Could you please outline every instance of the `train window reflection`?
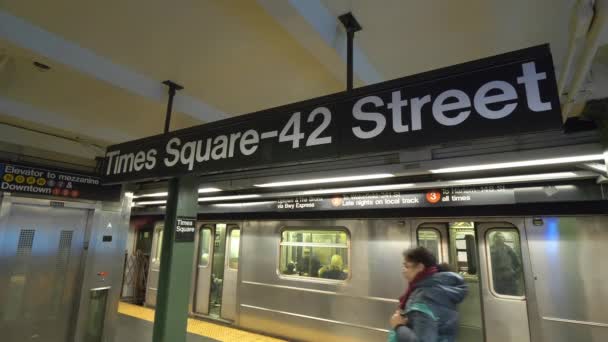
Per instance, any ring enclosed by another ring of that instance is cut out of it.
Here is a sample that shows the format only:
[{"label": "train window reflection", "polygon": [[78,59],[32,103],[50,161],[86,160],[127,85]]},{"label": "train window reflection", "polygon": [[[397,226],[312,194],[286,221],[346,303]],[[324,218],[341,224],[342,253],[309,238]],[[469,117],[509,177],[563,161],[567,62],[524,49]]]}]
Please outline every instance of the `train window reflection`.
[{"label": "train window reflection", "polygon": [[501,228],[499,229],[492,229],[488,230],[486,237],[490,262],[490,268],[493,291],[498,295],[524,297],[524,287],[520,240],[518,231],[514,229],[507,229]]},{"label": "train window reflection", "polygon": [[211,228],[201,228],[199,232],[199,248],[198,265],[201,267],[207,267],[209,264],[210,254]]},{"label": "train window reflection", "polygon": [[240,236],[240,229],[233,229],[230,231],[229,260],[228,265],[230,269],[238,269],[239,256]]},{"label": "train window reflection", "polygon": [[444,262],[442,257],[441,248],[441,238],[440,234],[436,229],[428,228],[420,228],[417,233],[418,245],[426,248],[433,253],[439,263]]},{"label": "train window reflection", "polygon": [[317,278],[339,280],[346,280],[349,276],[349,236],[346,230],[314,230],[292,229],[287,228],[282,233],[280,248],[280,253],[279,272],[282,274],[296,277]]}]

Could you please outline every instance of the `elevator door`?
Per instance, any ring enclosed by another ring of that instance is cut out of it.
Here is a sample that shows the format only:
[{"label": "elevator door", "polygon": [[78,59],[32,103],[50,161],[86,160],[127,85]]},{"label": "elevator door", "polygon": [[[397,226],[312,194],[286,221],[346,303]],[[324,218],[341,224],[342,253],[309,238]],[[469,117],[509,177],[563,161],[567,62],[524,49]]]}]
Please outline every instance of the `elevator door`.
[{"label": "elevator door", "polygon": [[79,290],[78,281],[83,245],[84,234],[88,216],[88,210],[71,208],[56,208],[41,205],[12,203],[5,201],[2,206],[0,221],[0,330],[2,334],[2,341],[12,342],[31,341],[61,342],[69,340],[72,328],[71,323],[75,320],[74,309]]}]

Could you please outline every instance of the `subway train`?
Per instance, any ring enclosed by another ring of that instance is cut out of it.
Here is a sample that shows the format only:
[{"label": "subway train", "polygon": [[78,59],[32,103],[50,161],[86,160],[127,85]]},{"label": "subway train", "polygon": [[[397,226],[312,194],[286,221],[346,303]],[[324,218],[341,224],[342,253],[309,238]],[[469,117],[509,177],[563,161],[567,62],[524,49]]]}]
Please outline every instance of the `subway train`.
[{"label": "subway train", "polygon": [[[407,286],[401,274],[402,252],[411,246],[424,246],[435,254],[439,262],[447,263],[467,281],[469,293],[459,307],[460,315],[459,341],[475,342],[480,341],[608,341],[607,312],[604,305],[608,302],[608,268],[601,262],[608,257],[608,217],[603,215],[603,209],[589,211],[583,206],[538,206],[522,215],[496,215],[497,209],[461,209],[427,217],[428,211],[415,218],[414,212],[369,215],[370,211],[351,212],[346,214],[302,215],[303,219],[291,219],[294,215],[235,214],[215,216],[221,219],[198,221],[196,230],[189,315],[222,320],[241,328],[298,341],[385,341],[389,330],[388,319],[397,307],[399,297]],[[152,231],[131,230],[131,241],[142,239],[141,233],[150,239],[150,258],[145,297],[145,306],[155,307],[163,229],[162,217],[157,217]],[[512,268],[505,274],[504,262],[511,262]],[[529,214],[543,211],[551,213],[547,215]]]}]

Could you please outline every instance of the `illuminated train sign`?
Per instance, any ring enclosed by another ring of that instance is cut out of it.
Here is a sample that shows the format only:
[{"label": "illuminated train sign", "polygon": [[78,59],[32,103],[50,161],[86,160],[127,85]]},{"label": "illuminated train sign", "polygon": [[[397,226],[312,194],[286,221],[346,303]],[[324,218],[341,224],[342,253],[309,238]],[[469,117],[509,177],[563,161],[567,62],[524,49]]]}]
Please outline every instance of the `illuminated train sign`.
[{"label": "illuminated train sign", "polygon": [[204,125],[108,147],[103,170],[106,182],[121,182],[154,178],[172,177],[188,173],[206,173],[330,159],[352,155],[393,151],[414,147],[482,137],[501,136],[561,128],[561,114],[551,54],[547,46],[540,46],[361,88],[348,93],[340,93]]}]

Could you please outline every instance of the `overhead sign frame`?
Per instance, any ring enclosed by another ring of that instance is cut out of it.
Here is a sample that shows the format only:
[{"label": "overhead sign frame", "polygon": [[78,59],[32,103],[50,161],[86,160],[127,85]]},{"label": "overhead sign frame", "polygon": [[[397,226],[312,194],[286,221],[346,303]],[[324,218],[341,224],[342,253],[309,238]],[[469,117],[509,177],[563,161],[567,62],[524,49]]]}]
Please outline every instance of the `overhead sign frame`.
[{"label": "overhead sign frame", "polygon": [[398,209],[441,208],[528,204],[533,203],[586,202],[607,200],[604,187],[589,180],[576,180],[578,181],[539,183],[539,182],[516,184],[494,184],[451,187],[442,187],[409,191],[387,191],[294,196],[283,198],[255,200],[244,202],[231,202],[227,208],[227,203],[199,203],[199,214],[272,213],[315,212],[359,210]]},{"label": "overhead sign frame", "polygon": [[176,177],[187,174],[206,174],[335,159],[341,157],[398,151],[412,147],[472,139],[562,129],[561,111],[552,58],[548,45],[542,45],[364,87],[198,126],[108,147],[101,174],[107,184]]}]

